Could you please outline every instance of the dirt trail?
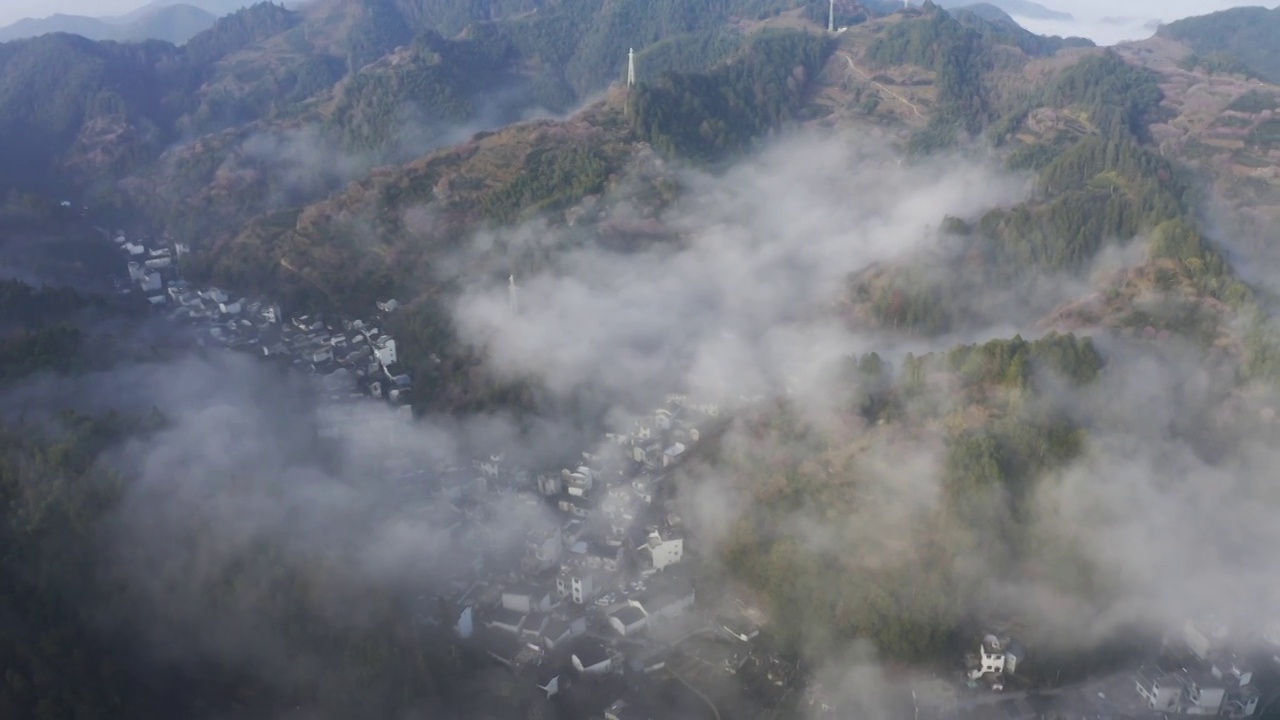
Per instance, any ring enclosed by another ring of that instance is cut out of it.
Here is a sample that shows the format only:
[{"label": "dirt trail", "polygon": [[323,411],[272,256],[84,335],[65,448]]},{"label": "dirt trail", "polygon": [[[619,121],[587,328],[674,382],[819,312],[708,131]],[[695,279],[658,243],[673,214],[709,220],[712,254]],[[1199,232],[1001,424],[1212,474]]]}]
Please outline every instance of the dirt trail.
[{"label": "dirt trail", "polygon": [[869,82],[875,87],[892,98],[901,102],[908,106],[916,116],[922,119],[927,119],[914,103],[902,96],[896,93],[874,79],[855,65],[852,58],[848,54],[841,52],[840,54],[846,61],[851,70]]}]

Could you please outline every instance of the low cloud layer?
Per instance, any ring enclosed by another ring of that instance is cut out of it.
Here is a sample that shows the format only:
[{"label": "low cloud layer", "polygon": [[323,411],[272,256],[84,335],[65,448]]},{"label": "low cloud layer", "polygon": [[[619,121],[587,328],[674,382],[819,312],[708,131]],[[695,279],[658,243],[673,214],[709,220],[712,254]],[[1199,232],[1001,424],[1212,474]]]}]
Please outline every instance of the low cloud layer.
[{"label": "low cloud layer", "polygon": [[1086,37],[1102,45],[1112,45],[1127,41],[1146,39],[1153,35],[1159,25],[1188,17],[1208,14],[1230,8],[1257,4],[1230,0],[1141,0],[1122,3],[1111,3],[1098,0],[1074,0],[1067,2],[1049,0],[1040,4],[1057,11],[1069,13],[1074,19],[1070,21],[1047,20],[1014,15],[1020,25],[1037,34]]},{"label": "low cloud layer", "polygon": [[[759,398],[790,397],[804,422],[843,435],[857,461],[825,471],[857,482],[859,507],[833,518],[817,498],[800,501],[785,523],[811,547],[868,568],[934,561],[956,575],[982,579],[1048,641],[1071,650],[1089,646],[1138,622],[1167,627],[1210,609],[1264,623],[1280,568],[1267,552],[1280,538],[1269,518],[1280,501],[1267,478],[1274,464],[1275,398],[1265,390],[1237,391],[1232,368],[1179,341],[1142,344],[1098,332],[1107,365],[1096,384],[1080,392],[1047,382],[1051,412],[1073,419],[1089,433],[1081,460],[1039,485],[1026,507],[1049,547],[1082,560],[1090,582],[1064,582],[1059,557],[1039,548],[1028,553],[1030,567],[1009,572],[983,544],[988,529],[972,527],[965,546],[932,548],[928,522],[942,501],[946,427],[929,427],[903,437],[845,422],[849,401],[832,381],[831,368],[843,357],[875,351],[896,364],[905,355],[1034,330],[1026,309],[1039,307],[1010,288],[979,288],[970,302],[985,313],[950,337],[932,338],[850,329],[835,312],[851,272],[931,252],[948,268],[938,226],[946,215],[968,217],[1021,200],[1029,190],[1027,179],[971,159],[946,158],[905,165],[886,149],[847,135],[785,139],[720,175],[677,169],[686,197],[655,220],[669,236],[637,249],[610,249],[590,238],[532,271],[511,259],[518,286],[515,308],[504,282],[473,278],[452,306],[461,336],[483,350],[490,369],[514,379],[532,377],[563,398],[587,391],[614,410],[610,420],[622,427],[672,392],[689,392],[733,410],[756,410]],[[414,426],[373,403],[336,407],[313,401],[310,388],[245,358],[213,354],[51,384],[33,383],[5,399],[9,411],[42,413],[53,396],[90,410],[160,411],[167,425],[120,448],[109,461],[135,479],[101,534],[104,581],[122,589],[129,602],[97,608],[101,623],[138,629],[148,648],[168,661],[209,655],[290,686],[334,671],[330,657],[273,626],[274,588],[262,584],[257,557],[319,570],[304,586],[312,619],[338,630],[370,626],[417,603],[456,575],[431,475],[404,473],[403,469],[441,468],[497,453],[536,472],[567,461],[596,442],[578,435],[576,418],[429,418]],[[749,505],[735,471],[709,462],[694,472],[680,500],[710,559]],[[818,674],[834,686],[869,689],[854,698],[867,717],[892,716],[890,699],[871,693],[882,677],[876,650],[860,642],[843,650]],[[456,267],[520,257],[532,245],[562,248],[573,231],[542,222],[473,240]],[[508,497],[492,501],[479,530],[495,548],[512,546],[526,526],[556,522],[543,507]],[[746,421],[738,421],[723,440],[728,451],[769,451]],[[642,218],[644,211],[622,190],[599,201],[617,218]],[[1142,262],[1141,250],[1131,246],[1103,255],[1100,268]],[[1040,285],[1064,294],[1086,286],[1085,279],[1044,278]]]},{"label": "low cloud layer", "polygon": [[668,391],[685,390],[726,403],[791,389],[820,396],[822,388],[803,386],[834,358],[873,349],[871,341],[840,328],[832,313],[850,274],[876,263],[903,257],[937,242],[936,228],[945,215],[1012,203],[1028,189],[1024,181],[978,164],[945,159],[919,166],[904,166],[886,150],[852,137],[786,141],[717,178],[688,170],[680,176],[690,195],[661,220],[676,239],[637,251],[611,251],[592,245],[565,254],[548,270],[529,277],[518,276],[518,310],[513,313],[507,288],[495,285],[473,287],[459,298],[454,308],[463,338],[486,349],[492,366],[515,377],[534,375],[562,394],[585,385],[636,408],[649,408]]},{"label": "low cloud layer", "polygon": [[[660,394],[677,389],[745,410],[757,398],[788,394],[807,421],[828,428],[847,403],[831,382],[830,367],[839,358],[875,350],[887,359],[1020,332],[1032,338],[1024,311],[1047,299],[1022,297],[1013,288],[983,288],[967,301],[990,312],[956,336],[928,339],[853,331],[831,318],[848,275],[880,262],[941,250],[944,244],[932,228],[946,215],[969,216],[1022,198],[1024,182],[977,164],[943,160],[921,167],[902,166],[885,152],[849,139],[804,138],[779,144],[717,178],[689,171],[681,175],[690,196],[662,219],[678,238],[640,251],[610,251],[591,246],[568,253],[546,270],[519,279],[518,310],[513,313],[505,287],[495,282],[473,286],[455,305],[463,337],[485,348],[492,366],[515,377],[537,377],[558,393],[592,387],[633,413],[653,406]],[[954,556],[928,561],[929,519],[943,493],[943,427],[908,437],[852,432],[850,447],[869,443],[856,465],[866,503],[855,514],[835,520],[804,502],[788,524],[816,551],[877,565],[945,562],[948,574],[987,585],[980,596],[1031,624],[1044,649],[1082,652],[1139,627],[1157,631],[1212,612],[1258,626],[1269,621],[1279,570],[1265,552],[1280,536],[1265,519],[1280,500],[1267,487],[1265,470],[1274,460],[1275,395],[1263,388],[1239,389],[1231,362],[1176,338],[1137,343],[1100,329],[1093,330],[1108,364],[1096,384],[1079,391],[1046,377],[1048,413],[1071,419],[1088,433],[1080,459],[1040,483],[1025,507],[1035,542],[1012,568],[1006,552],[991,550],[989,528],[969,527],[967,545],[951,548]],[[681,501],[693,525],[713,547],[748,507],[737,469],[703,465],[693,472]],[[1146,262],[1140,238],[1102,253],[1091,272],[1109,271]],[[1086,272],[1078,278],[1045,277],[1027,287],[1085,295],[1092,281]],[[735,425],[723,442],[768,455],[746,426]],[[838,661],[829,672],[866,676],[876,665],[862,652],[848,668]],[[980,607],[955,609],[981,618]],[[556,230],[539,227],[539,240]],[[504,244],[485,241],[489,253]]]}]

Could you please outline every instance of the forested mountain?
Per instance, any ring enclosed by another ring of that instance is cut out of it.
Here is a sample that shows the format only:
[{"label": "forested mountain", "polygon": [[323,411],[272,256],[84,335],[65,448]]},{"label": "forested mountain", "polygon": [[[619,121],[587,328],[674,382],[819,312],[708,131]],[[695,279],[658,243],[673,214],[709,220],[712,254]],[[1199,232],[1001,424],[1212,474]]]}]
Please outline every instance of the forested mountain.
[{"label": "forested mountain", "polygon": [[1180,20],[1161,27],[1158,35],[1184,43],[1201,55],[1224,53],[1234,57],[1255,72],[1273,81],[1280,81],[1280,51],[1274,39],[1280,30],[1280,9],[1269,9],[1262,7],[1241,7],[1203,16]]},{"label": "forested mountain", "polygon": [[[408,435],[361,414],[329,426],[296,372],[220,363],[196,348],[160,349],[133,334],[143,317],[127,298],[0,282],[0,394],[23,411],[0,413],[0,620],[2,718],[585,717],[450,632],[431,573],[440,523],[470,542],[499,544],[509,531],[472,523],[494,508],[420,505],[403,477],[379,484],[401,457],[483,436],[486,457],[514,444],[544,445],[600,418],[630,420],[636,403],[712,375],[729,400],[670,478],[659,522],[684,517],[700,603],[731,590],[761,606],[778,657],[839,666],[865,640],[885,662],[954,665],[992,616],[1024,616],[1042,650],[1025,676],[1033,683],[1075,682],[1112,667],[1136,607],[1151,608],[1111,541],[1156,527],[1161,547],[1179,538],[1140,507],[1191,472],[1221,484],[1185,491],[1195,499],[1270,491],[1229,485],[1258,440],[1274,445],[1280,353],[1272,263],[1280,211],[1280,98],[1254,31],[1272,16],[1236,11],[1168,26],[1154,41],[1104,50],[1085,40],[1035,37],[996,9],[837,2],[839,33],[826,33],[826,0],[319,0],[292,10],[265,2],[222,19],[186,44],[97,42],[61,34],[0,45],[0,188],[54,188],[93,213],[110,206],[136,236],[167,231],[195,251],[178,262],[185,280],[279,302],[289,314],[372,318],[376,302],[396,297],[400,309],[376,316],[413,378],[412,407],[429,422]],[[32,225],[51,209],[13,191],[10,206]],[[346,443],[364,443],[376,460],[348,465]],[[1081,537],[1074,525],[1096,521],[1117,536]],[[59,415],[47,397],[93,409]],[[624,84],[629,49],[635,48],[637,84]],[[810,717],[798,700],[773,717]],[[1263,76],[1247,81],[1232,56]],[[674,387],[633,387],[658,376]]]},{"label": "forested mountain", "polygon": [[[292,12],[266,2],[228,17],[183,45],[90,43],[58,35],[11,43],[0,48],[0,94],[7,116],[0,119],[8,139],[24,132],[25,141],[6,152],[23,160],[21,180],[115,204],[153,206],[154,188],[208,186],[207,173],[171,175],[174,161],[160,152],[175,145],[183,167],[218,168],[245,155],[243,142],[259,134],[277,139],[301,128],[321,142],[337,142],[359,158],[354,171],[337,173],[340,183],[377,164],[404,161],[448,140],[449,126],[498,127],[532,111],[561,112],[622,77],[628,47],[638,48],[640,73],[702,69],[737,50],[742,34],[728,20],[769,17],[791,6],[813,16],[821,2],[778,0],[712,0],[660,4],[579,0],[544,7],[529,3],[411,2],[407,0],[361,0],[355,3],[320,0]],[[869,16],[856,4],[842,7],[851,22]],[[242,222],[264,208],[233,213]],[[138,80],[132,87],[120,86],[126,77]],[[50,82],[55,75],[70,81]]]}]

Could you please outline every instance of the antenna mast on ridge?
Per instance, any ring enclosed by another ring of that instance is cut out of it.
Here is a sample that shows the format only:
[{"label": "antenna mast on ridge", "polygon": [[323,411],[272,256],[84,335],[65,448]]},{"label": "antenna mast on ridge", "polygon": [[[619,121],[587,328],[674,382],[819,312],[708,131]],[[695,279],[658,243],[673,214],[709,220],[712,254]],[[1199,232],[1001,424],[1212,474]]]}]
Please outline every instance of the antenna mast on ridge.
[{"label": "antenna mast on ridge", "polygon": [[635,62],[634,50],[632,47],[629,51],[627,85],[628,88],[634,87],[636,83]]},{"label": "antenna mast on ridge", "polygon": [[835,0],[830,0],[829,11],[828,32],[835,32],[834,17],[834,10]]},{"label": "antenna mast on ridge", "polygon": [[509,279],[509,303],[510,309],[513,314],[519,312],[518,293],[518,289],[513,273]]}]

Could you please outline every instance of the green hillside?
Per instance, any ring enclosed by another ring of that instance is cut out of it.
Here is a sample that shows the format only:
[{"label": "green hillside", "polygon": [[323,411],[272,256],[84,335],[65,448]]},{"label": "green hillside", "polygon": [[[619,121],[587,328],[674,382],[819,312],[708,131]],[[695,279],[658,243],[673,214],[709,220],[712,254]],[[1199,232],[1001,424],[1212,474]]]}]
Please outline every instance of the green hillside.
[{"label": "green hillside", "polygon": [[[470,542],[490,508],[460,500],[442,518],[403,514],[405,497],[449,496],[432,486],[390,490],[375,485],[406,445],[433,451],[455,428],[513,445],[630,413],[631,396],[573,377],[567,390],[540,376],[537,359],[510,371],[466,341],[453,306],[477,285],[501,288],[509,276],[576,282],[591,263],[652,263],[654,276],[701,290],[697,300],[644,318],[658,338],[537,337],[547,352],[609,355],[603,341],[760,355],[741,365],[765,375],[786,370],[783,354],[825,358],[794,390],[739,404],[705,427],[693,451],[664,472],[676,487],[652,503],[655,522],[684,523],[702,622],[725,593],[761,606],[763,651],[737,664],[696,658],[722,681],[715,698],[657,697],[668,708],[716,704],[715,716],[815,717],[799,697],[816,672],[780,679],[751,667],[848,667],[851,648],[902,675],[954,669],[989,621],[1014,615],[1037,654],[1022,673],[1030,688],[1131,671],[1117,645],[1145,638],[1152,600],[1119,571],[1140,554],[1135,547],[1094,549],[1073,524],[1086,517],[1131,533],[1148,502],[1154,515],[1169,509],[1152,497],[1191,504],[1198,518],[1205,497],[1275,502],[1266,471],[1280,407],[1280,325],[1265,265],[1249,266],[1246,242],[1273,253],[1280,200],[1280,86],[1266,83],[1270,11],[1238,10],[1167,26],[1155,43],[1097,49],[1086,40],[1038,37],[989,8],[839,2],[841,33],[823,31],[827,2],[814,0],[320,0],[294,11],[263,3],[223,19],[187,44],[95,42],[62,34],[0,45],[0,177],[11,213],[36,226],[60,204],[22,195],[17,188],[52,187],[131,219],[130,233],[166,230],[195,250],[179,262],[185,279],[279,302],[287,313],[370,317],[376,301],[396,297],[402,306],[378,319],[413,377],[413,410],[433,416],[406,440],[358,416],[349,430],[379,443],[374,463],[351,463],[319,424],[299,372],[211,370],[206,354],[172,381],[158,367],[169,358],[130,333],[155,320],[125,302],[0,281],[0,392],[77,398],[77,391],[107,407],[134,385],[83,376],[132,359],[135,386],[158,386],[129,414],[0,417],[0,718],[596,718],[621,695],[622,679],[582,680],[550,702],[527,676],[497,666],[484,648],[455,640],[429,604],[438,600],[429,561],[439,518]],[[795,136],[874,147],[887,177],[949,166],[1003,167],[1010,190],[944,217],[936,196],[885,209],[886,260],[859,260],[874,242],[840,213],[866,200],[841,185],[832,222],[808,225],[806,217],[715,235],[737,253],[772,252],[794,222],[795,242],[830,243],[848,261],[822,287],[795,288],[784,264],[813,260],[796,251],[763,267],[664,264],[698,242],[706,189],[739,182],[760,152]],[[204,383],[262,407],[261,418],[234,403],[201,414],[194,428],[174,414],[176,396]],[[138,471],[115,464],[184,442],[230,465]],[[743,296],[709,344],[665,332]],[[484,572],[507,576],[513,560],[496,541]],[[777,688],[795,707],[763,708],[754,692]],[[621,88],[627,49],[635,48],[640,81]],[[135,632],[142,623],[166,654],[153,658]],[[1256,236],[1221,229],[1247,215]],[[1181,541],[1178,525],[1150,542],[1157,547]],[[1106,613],[1105,637],[1080,627]],[[1166,567],[1149,588],[1168,594]]]},{"label": "green hillside", "polygon": [[1200,55],[1226,54],[1233,57],[1258,74],[1273,81],[1280,80],[1280,48],[1274,39],[1280,31],[1280,9],[1268,9],[1261,7],[1242,7],[1203,16],[1185,19],[1161,26],[1159,35],[1185,43]]}]

